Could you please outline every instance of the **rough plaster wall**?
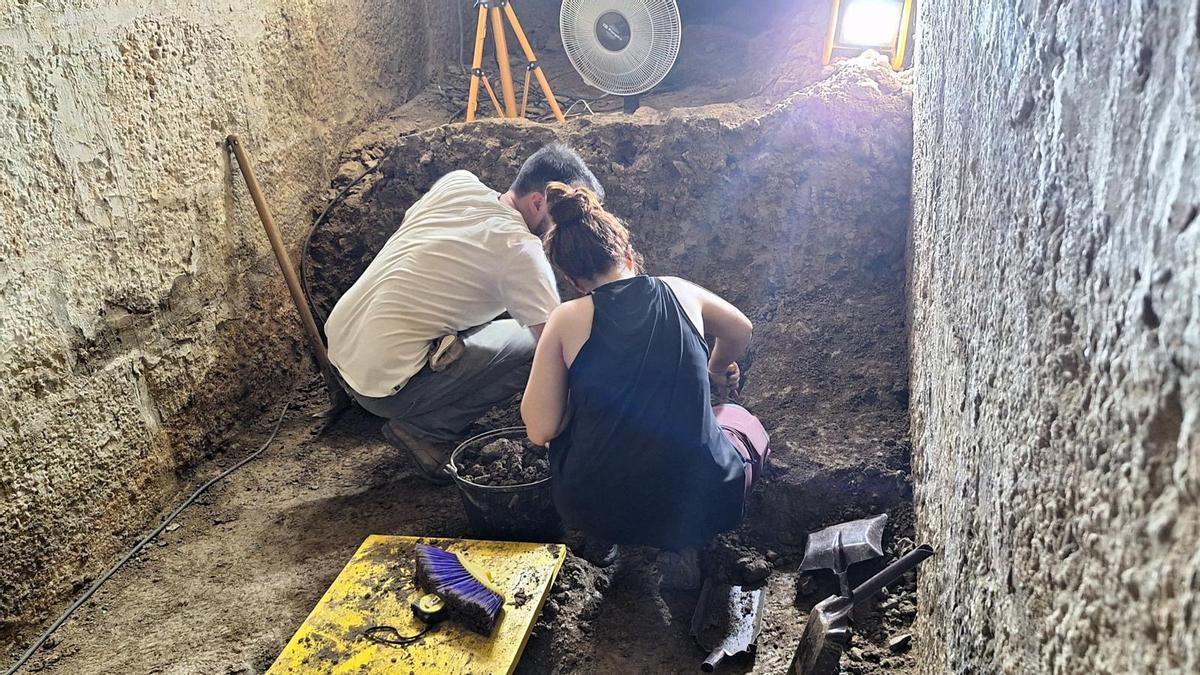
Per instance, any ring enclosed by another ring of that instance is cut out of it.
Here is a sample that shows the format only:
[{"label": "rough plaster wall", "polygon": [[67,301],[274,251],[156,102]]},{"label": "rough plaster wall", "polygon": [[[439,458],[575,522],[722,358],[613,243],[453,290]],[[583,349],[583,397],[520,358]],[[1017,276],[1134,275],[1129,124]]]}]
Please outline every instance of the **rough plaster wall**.
[{"label": "rough plaster wall", "polygon": [[921,570],[921,635],[927,672],[1200,672],[1200,261],[1200,9],[1195,2],[1015,2],[932,0],[922,3],[915,125],[914,208],[910,277],[914,460],[919,531],[941,552]]},{"label": "rough plaster wall", "polygon": [[0,261],[0,627],[19,625],[69,589],[93,576],[139,532],[175,487],[174,472],[208,451],[219,434],[283,396],[305,364],[295,317],[251,204],[222,144],[227,133],[241,134],[288,241],[297,242],[307,225],[309,196],[326,183],[343,143],[372,117],[404,100],[426,81],[426,64],[448,47],[453,8],[420,3],[257,0],[250,3],[7,0],[0,16]]}]

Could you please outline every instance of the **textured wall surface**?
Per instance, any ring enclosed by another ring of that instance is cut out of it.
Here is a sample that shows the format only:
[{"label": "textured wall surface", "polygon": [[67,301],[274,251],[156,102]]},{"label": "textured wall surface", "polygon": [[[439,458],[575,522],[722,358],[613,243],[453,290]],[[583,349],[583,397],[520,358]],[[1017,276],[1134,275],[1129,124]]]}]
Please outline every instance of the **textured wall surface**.
[{"label": "textured wall surface", "polygon": [[175,488],[175,471],[206,452],[223,431],[284,395],[303,366],[298,324],[236,167],[232,176],[223,140],[228,133],[241,134],[288,241],[298,241],[311,218],[306,206],[328,181],[343,143],[373,116],[402,102],[425,82],[430,58],[450,49],[451,6],[445,3],[307,0],[259,0],[247,3],[7,0],[0,11],[0,438],[0,628],[27,620],[65,591],[97,574],[116,552],[126,547]]},{"label": "textured wall surface", "polygon": [[1005,2],[931,0],[921,3],[918,80],[915,103],[914,218],[911,255],[912,412],[918,529],[941,553],[923,568],[919,587],[926,672],[1200,673],[1200,212],[1200,9],[1195,2]]}]

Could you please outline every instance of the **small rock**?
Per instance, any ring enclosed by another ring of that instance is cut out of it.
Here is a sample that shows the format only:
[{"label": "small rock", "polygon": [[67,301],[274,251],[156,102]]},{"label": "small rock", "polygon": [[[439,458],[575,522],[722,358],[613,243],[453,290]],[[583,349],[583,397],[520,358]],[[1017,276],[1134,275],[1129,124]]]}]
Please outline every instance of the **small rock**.
[{"label": "small rock", "polygon": [[332,181],[334,185],[343,185],[348,184],[364,173],[367,168],[357,161],[351,161],[342,165]]},{"label": "small rock", "polygon": [[862,649],[858,647],[853,647],[848,651],[848,656],[851,661],[863,661],[865,655]]},{"label": "small rock", "polygon": [[177,523],[172,523],[165,528],[165,532],[173,532],[179,529],[181,525]]},{"label": "small rock", "polygon": [[892,652],[900,652],[906,650],[911,646],[912,636],[910,633],[904,633],[893,637],[889,639],[888,646]]},{"label": "small rock", "polygon": [[761,558],[743,558],[738,560],[737,565],[741,573],[742,581],[747,585],[754,584],[767,578],[770,574],[772,570],[771,564]]},{"label": "small rock", "polygon": [[542,616],[547,619],[552,619],[556,617],[560,609],[558,602],[556,600],[550,599],[545,604],[542,611]]},{"label": "small rock", "polygon": [[772,550],[768,550],[766,553],[766,557],[767,561],[773,563],[777,562],[780,556],[776,551]]}]

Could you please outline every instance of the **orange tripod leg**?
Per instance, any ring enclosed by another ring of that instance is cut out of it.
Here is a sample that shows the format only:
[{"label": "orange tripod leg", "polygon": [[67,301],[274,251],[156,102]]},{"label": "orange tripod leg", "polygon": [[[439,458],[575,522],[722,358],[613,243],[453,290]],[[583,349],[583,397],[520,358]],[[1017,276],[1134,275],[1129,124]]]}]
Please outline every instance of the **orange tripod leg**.
[{"label": "orange tripod leg", "polygon": [[472,71],[466,115],[466,122],[474,121],[478,106],[478,92],[482,72],[481,68],[486,34],[486,27],[487,7],[480,6],[478,14],[477,26],[472,64]]},{"label": "orange tripod leg", "polygon": [[531,68],[526,68],[523,84],[523,92],[519,115],[522,119],[526,117],[527,106],[530,87],[530,72]]},{"label": "orange tripod leg", "polygon": [[504,111],[499,101],[496,96],[495,92],[488,77],[485,74],[482,78],[483,83],[496,112],[497,116],[502,118],[505,117]]},{"label": "orange tripod leg", "polygon": [[545,76],[528,41],[519,21],[510,3],[505,5],[505,13],[523,50],[526,57],[532,68],[540,86],[555,117],[560,122],[565,121],[565,118]]},{"label": "orange tripod leg", "polygon": [[516,117],[516,102],[504,28],[501,22],[501,15],[498,7],[492,6],[490,10],[496,55],[500,76],[502,93],[507,117]]}]

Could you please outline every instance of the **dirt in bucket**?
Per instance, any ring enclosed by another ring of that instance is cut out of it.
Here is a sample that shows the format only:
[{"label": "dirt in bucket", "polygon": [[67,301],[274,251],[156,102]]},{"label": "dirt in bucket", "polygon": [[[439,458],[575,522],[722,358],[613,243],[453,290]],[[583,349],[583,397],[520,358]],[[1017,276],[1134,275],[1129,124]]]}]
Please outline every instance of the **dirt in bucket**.
[{"label": "dirt in bucket", "polygon": [[464,449],[458,460],[460,476],[475,484],[489,486],[512,486],[532,483],[548,478],[550,474],[547,447],[535,445],[526,439],[501,438],[491,442],[478,449],[472,448]]}]

